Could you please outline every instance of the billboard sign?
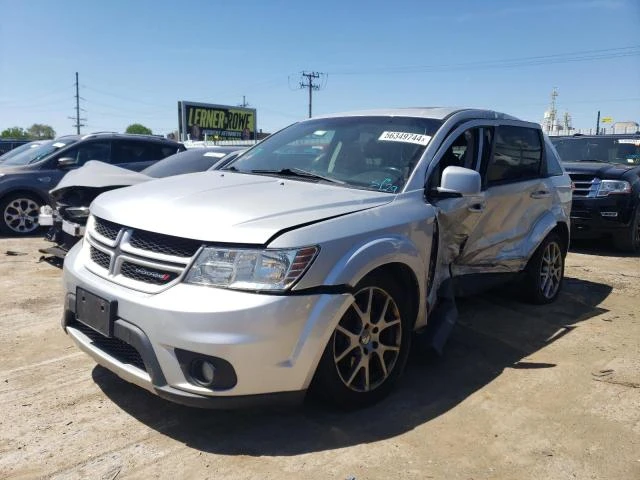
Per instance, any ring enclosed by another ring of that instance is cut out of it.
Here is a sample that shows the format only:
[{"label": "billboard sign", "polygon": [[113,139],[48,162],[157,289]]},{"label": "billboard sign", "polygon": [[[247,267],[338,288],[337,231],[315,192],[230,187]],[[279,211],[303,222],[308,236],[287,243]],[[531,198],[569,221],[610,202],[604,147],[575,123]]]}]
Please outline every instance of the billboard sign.
[{"label": "billboard sign", "polygon": [[255,140],[257,136],[257,118],[255,109],[233,106],[218,105],[183,101],[178,101],[180,139],[184,141],[189,139],[194,141],[207,140]]}]

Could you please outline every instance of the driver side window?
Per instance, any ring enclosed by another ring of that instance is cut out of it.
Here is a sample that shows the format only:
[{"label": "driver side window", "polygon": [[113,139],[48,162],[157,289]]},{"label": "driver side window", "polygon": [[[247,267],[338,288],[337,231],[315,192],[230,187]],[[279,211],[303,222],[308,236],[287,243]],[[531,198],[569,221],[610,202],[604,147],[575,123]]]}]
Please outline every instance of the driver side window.
[{"label": "driver side window", "polygon": [[[465,131],[453,139],[442,156],[437,161],[437,165],[432,172],[429,183],[429,191],[434,190],[441,185],[442,174],[445,168],[452,166],[457,166],[477,170],[478,147],[479,143],[479,128],[472,128]],[[445,141],[445,143],[450,142],[450,138]]]}]

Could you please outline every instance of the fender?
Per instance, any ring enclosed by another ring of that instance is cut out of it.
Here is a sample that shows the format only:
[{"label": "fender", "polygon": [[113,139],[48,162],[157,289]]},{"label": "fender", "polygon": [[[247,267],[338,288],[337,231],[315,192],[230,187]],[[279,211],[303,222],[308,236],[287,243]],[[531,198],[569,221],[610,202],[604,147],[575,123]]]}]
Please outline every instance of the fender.
[{"label": "fender", "polygon": [[527,251],[522,253],[524,253],[526,258],[531,258],[532,255],[546,237],[563,219],[562,211],[560,206],[556,205],[550,210],[544,213],[543,217],[540,217],[532,229],[528,237],[527,246]]},{"label": "fender", "polygon": [[[425,293],[426,274],[427,270],[420,251],[409,239],[400,235],[389,235],[381,238],[374,239],[353,247],[333,266],[326,278],[325,285],[349,285],[353,287],[369,273],[379,267],[392,263],[402,263],[409,267],[417,278],[421,294]],[[429,246],[427,253],[431,251]]]}]

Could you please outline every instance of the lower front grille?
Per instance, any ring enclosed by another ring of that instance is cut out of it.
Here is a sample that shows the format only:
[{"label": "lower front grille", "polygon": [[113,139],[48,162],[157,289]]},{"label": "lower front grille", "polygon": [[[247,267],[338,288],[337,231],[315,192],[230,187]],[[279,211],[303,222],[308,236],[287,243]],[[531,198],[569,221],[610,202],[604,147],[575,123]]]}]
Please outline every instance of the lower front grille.
[{"label": "lower front grille", "polygon": [[122,363],[131,365],[143,371],[146,371],[143,359],[139,353],[134,347],[119,339],[105,337],[99,333],[79,322],[75,321],[68,326],[78,330],[88,337],[93,345],[117,360]]}]

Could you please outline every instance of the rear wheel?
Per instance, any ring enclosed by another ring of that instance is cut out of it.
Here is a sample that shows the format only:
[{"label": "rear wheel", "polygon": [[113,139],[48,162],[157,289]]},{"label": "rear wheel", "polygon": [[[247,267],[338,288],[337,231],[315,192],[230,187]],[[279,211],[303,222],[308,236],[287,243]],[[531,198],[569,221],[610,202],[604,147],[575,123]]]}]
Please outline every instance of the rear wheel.
[{"label": "rear wheel", "polygon": [[536,304],[545,304],[553,302],[557,297],[561,289],[564,273],[564,261],[563,244],[560,238],[556,233],[551,232],[543,241],[530,260],[525,270],[525,276],[523,284],[524,290],[524,295],[526,300]]},{"label": "rear wheel", "polygon": [[0,213],[2,216],[0,220],[0,232],[10,235],[22,235],[32,233],[39,227],[38,220],[39,210],[41,206],[41,201],[30,194],[19,193],[9,195],[0,201]]},{"label": "rear wheel", "polygon": [[317,369],[312,389],[319,396],[341,408],[352,409],[370,405],[380,400],[390,392],[406,364],[411,338],[411,324],[404,295],[393,280],[378,274],[373,274],[362,280],[356,287],[353,301],[339,322],[326,347]]},{"label": "rear wheel", "polygon": [[625,252],[634,253],[640,251],[640,205],[635,210],[629,227],[622,232],[617,234],[613,237],[614,245],[617,249]]}]

